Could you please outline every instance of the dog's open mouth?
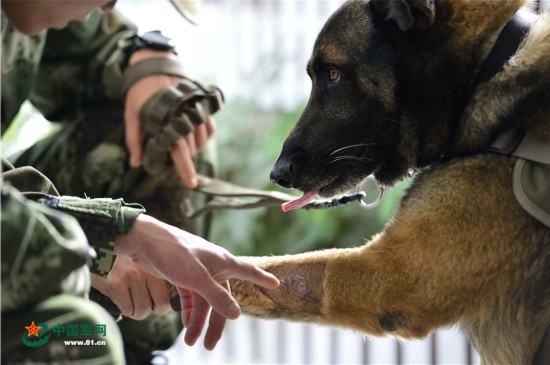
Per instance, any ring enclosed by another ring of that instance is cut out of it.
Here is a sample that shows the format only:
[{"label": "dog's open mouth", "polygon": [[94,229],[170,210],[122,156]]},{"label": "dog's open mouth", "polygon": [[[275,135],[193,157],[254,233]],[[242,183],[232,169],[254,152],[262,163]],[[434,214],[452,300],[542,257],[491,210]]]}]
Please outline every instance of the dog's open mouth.
[{"label": "dog's open mouth", "polygon": [[[346,185],[342,183],[341,179],[337,178],[327,183],[326,181],[321,188],[310,188],[311,190],[304,191],[300,197],[286,203],[283,203],[281,207],[284,212],[300,209],[310,205],[324,206],[327,201],[338,200],[337,198],[327,200],[326,198],[342,196],[346,189],[341,188]],[[318,195],[324,198],[324,200],[314,199]]]},{"label": "dog's open mouth", "polygon": [[[377,186],[379,193],[375,200],[369,203],[364,201],[366,193],[362,191],[363,185],[370,180],[375,181],[374,175],[369,175],[353,188],[349,188],[346,192],[336,192],[329,187],[333,184],[325,185],[324,187],[306,191],[299,197],[290,201],[286,202],[281,205],[283,212],[305,208],[306,209],[320,209],[331,208],[349,204],[353,202],[358,202],[364,209],[372,209],[379,205],[383,196],[384,190],[381,186]],[[325,198],[328,196],[332,196],[332,198]],[[318,196],[323,198],[316,198]]]}]

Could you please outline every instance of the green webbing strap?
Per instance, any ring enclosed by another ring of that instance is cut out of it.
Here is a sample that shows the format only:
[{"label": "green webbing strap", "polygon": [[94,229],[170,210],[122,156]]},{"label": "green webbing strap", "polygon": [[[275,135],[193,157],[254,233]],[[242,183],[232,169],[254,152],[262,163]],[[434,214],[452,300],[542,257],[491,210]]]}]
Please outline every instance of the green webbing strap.
[{"label": "green webbing strap", "polygon": [[148,76],[161,74],[181,77],[185,77],[183,66],[179,61],[171,58],[163,57],[155,57],[151,58],[145,59],[127,68],[123,74],[122,87],[122,94],[125,95],[129,88],[138,81]]},{"label": "green webbing strap", "polygon": [[174,87],[169,87],[171,88],[163,89],[152,96],[145,102],[140,111],[140,119],[144,128],[145,133],[153,135],[162,131],[163,127],[167,124],[167,120],[175,111],[175,110],[179,105],[184,96],[179,90]]},{"label": "green webbing strap", "polygon": [[194,131],[195,126],[205,123],[208,116],[218,111],[223,105],[223,95],[220,89],[213,87],[208,89],[198,82],[185,78],[177,86],[164,89],[153,95],[143,106],[140,112],[140,117],[146,138],[143,160],[144,169],[149,173],[173,184],[179,183],[180,179],[173,165],[169,152],[180,138]]},{"label": "green webbing strap", "polygon": [[188,217],[193,219],[201,215],[214,210],[227,209],[248,209],[260,207],[273,207],[297,198],[291,195],[276,191],[258,190],[244,187],[221,180],[201,175],[198,175],[198,186],[197,191],[215,197],[202,207],[196,210],[188,212]]},{"label": "green webbing strap", "polygon": [[[257,190],[244,187],[221,180],[209,177],[198,175],[198,186],[197,191],[212,197],[202,208],[188,212],[188,217],[195,218],[202,214],[207,213],[213,210],[228,209],[248,209],[260,207],[266,207],[279,206],[282,204],[296,199],[297,197],[277,191]],[[303,206],[302,209],[327,209],[342,206],[354,202],[362,203],[365,193],[361,191],[357,192],[352,192],[330,199],[316,199]]]}]

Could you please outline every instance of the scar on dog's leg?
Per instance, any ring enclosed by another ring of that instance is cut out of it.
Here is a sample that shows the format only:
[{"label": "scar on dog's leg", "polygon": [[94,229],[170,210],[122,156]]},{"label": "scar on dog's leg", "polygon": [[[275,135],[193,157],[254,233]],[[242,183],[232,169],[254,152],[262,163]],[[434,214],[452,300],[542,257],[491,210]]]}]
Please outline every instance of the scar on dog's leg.
[{"label": "scar on dog's leg", "polygon": [[266,289],[244,281],[236,280],[231,280],[230,283],[233,294],[241,306],[243,312],[261,317],[284,318],[298,320],[313,320],[321,316],[321,310],[324,294],[325,262],[308,262],[299,258],[280,261],[281,257],[277,258],[269,258],[249,259],[267,271],[275,275],[280,280],[281,284],[277,289]]},{"label": "scar on dog's leg", "polygon": [[292,310],[300,309],[313,314],[320,314],[323,297],[323,286],[325,265],[319,263],[317,264],[310,264],[289,266],[278,268],[267,269],[278,277],[281,283],[280,287],[274,290],[263,290],[264,294],[266,295],[277,304]]},{"label": "scar on dog's leg", "polygon": [[295,276],[288,279],[284,279],[281,283],[282,287],[288,291],[292,295],[294,295],[300,298],[306,298],[309,290],[306,280],[303,276]]}]

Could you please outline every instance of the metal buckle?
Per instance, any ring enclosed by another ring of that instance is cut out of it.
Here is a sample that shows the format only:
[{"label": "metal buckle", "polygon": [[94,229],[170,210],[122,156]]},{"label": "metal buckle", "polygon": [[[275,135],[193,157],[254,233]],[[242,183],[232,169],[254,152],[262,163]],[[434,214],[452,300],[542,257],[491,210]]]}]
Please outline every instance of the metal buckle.
[{"label": "metal buckle", "polygon": [[[377,185],[377,190],[378,188],[379,193],[378,197],[372,202],[368,203],[363,199],[362,198],[359,202],[360,206],[365,209],[372,209],[376,207],[381,203],[384,193],[384,189]],[[359,189],[363,191],[363,187],[367,182],[374,181],[375,183],[375,179],[373,175],[370,175],[362,181],[359,185]]]}]

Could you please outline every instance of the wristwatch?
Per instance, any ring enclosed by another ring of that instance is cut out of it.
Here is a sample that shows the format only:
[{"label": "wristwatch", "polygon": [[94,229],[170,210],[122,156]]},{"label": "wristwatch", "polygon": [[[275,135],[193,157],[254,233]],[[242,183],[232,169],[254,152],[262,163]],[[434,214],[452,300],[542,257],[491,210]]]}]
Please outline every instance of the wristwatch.
[{"label": "wristwatch", "polygon": [[128,65],[129,60],[132,55],[137,51],[144,48],[160,51],[168,51],[177,54],[175,50],[175,46],[170,38],[166,37],[159,31],[150,31],[144,33],[140,35],[135,35],[131,40],[131,44],[127,52],[127,57],[125,65]]}]

